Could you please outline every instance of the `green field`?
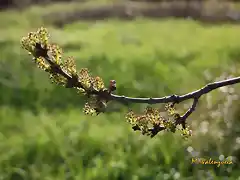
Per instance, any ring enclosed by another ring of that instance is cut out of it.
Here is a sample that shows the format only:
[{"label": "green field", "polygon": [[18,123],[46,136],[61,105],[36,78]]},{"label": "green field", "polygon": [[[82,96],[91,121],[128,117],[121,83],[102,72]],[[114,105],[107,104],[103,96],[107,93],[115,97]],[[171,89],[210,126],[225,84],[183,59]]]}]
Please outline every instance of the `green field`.
[{"label": "green field", "polygon": [[[193,130],[193,137],[185,142],[179,135],[164,132],[152,139],[132,130],[130,125],[125,121],[124,115],[126,108],[116,103],[111,106],[116,112],[102,114],[97,117],[91,117],[84,115],[82,111],[84,100],[73,90],[64,88],[51,84],[46,74],[39,69],[32,63],[31,58],[20,46],[20,41],[22,37],[42,26],[48,28],[52,42],[59,44],[63,49],[65,56],[74,56],[77,61],[78,68],[85,67],[89,68],[93,74],[101,76],[107,84],[110,79],[116,79],[118,88],[116,94],[137,97],[160,97],[173,94],[183,94],[197,89],[219,77],[223,78],[229,75],[239,76],[240,54],[240,26],[234,25],[206,25],[189,20],[176,20],[172,19],[158,20],[153,20],[141,18],[133,21],[122,21],[115,19],[91,22],[77,22],[66,26],[62,29],[55,28],[49,23],[43,22],[41,15],[54,11],[58,11],[66,7],[61,5],[56,5],[47,7],[33,7],[21,12],[12,10],[0,13],[0,112],[0,179],[7,180],[87,180],[124,179],[142,180],[155,179],[159,180],[176,179],[227,179],[240,179],[239,160],[234,161],[234,165],[223,165],[219,167],[212,165],[191,165],[191,154],[199,153],[199,157],[213,158],[218,159],[220,155],[240,157],[240,142],[239,113],[240,105],[233,96],[220,91],[213,92],[202,98],[196,111],[188,120]],[[239,96],[239,84],[229,89],[235,96]],[[146,105],[133,105],[136,111],[142,110]],[[186,104],[181,104],[179,110],[184,110]]]}]

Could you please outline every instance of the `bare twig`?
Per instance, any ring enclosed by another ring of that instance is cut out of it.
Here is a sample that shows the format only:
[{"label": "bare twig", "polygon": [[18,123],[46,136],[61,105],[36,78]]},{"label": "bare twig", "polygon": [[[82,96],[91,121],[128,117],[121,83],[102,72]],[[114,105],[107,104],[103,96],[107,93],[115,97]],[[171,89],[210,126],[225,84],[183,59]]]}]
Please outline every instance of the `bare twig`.
[{"label": "bare twig", "polygon": [[176,125],[178,124],[181,124],[184,129],[186,128],[186,119],[194,112],[198,102],[199,98],[200,97],[195,97],[197,98],[194,98],[192,106],[187,110],[185,114],[178,119],[177,118]]},{"label": "bare twig", "polygon": [[236,78],[232,78],[225,80],[219,81],[208,84],[202,88],[198,90],[188,93],[184,95],[175,95],[167,96],[159,98],[135,98],[122,96],[111,94],[111,99],[120,102],[128,101],[126,102],[130,103],[141,103],[152,104],[167,103],[172,102],[179,103],[186,100],[191,99],[197,98],[198,99],[203,95],[208,93],[218,88],[226,86],[235,84],[240,83],[240,77],[234,77]]},{"label": "bare twig", "polygon": [[197,105],[198,101],[198,98],[194,98],[193,104],[192,105],[185,114],[181,117],[181,121],[183,121],[188,118],[195,109]]}]

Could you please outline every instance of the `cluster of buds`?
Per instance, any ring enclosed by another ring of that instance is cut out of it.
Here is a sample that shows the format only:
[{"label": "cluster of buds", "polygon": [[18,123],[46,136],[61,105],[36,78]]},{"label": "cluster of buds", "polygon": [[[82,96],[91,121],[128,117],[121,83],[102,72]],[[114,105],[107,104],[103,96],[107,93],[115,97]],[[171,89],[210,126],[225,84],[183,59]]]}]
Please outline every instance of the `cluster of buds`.
[{"label": "cluster of buds", "polygon": [[168,112],[168,116],[164,116],[160,109],[156,108],[153,108],[148,106],[143,114],[136,114],[132,111],[129,111],[126,116],[127,122],[131,124],[132,125],[132,129],[135,131],[139,130],[144,135],[150,136],[153,137],[159,132],[165,130],[165,131],[169,131],[175,133],[176,131],[180,131],[182,136],[186,138],[190,137],[192,134],[190,129],[189,131],[189,127],[186,128],[177,126],[177,123],[176,123],[181,116],[179,114],[175,109],[173,106],[175,105],[171,103],[172,104],[166,104],[164,109]]},{"label": "cluster of buds", "polygon": [[95,77],[90,74],[87,68],[82,68],[77,73],[76,67],[76,63],[73,57],[69,57],[64,60],[62,59],[62,55],[63,51],[58,45],[49,43],[49,38],[50,36],[46,28],[41,28],[34,32],[30,32],[27,37],[23,37],[21,43],[23,48],[28,51],[29,54],[33,56],[33,59],[39,68],[49,73],[49,77],[52,82],[58,85],[61,85],[67,88],[75,88],[79,93],[88,97],[88,102],[86,102],[84,110],[85,113],[90,114],[104,112],[107,105],[107,102],[103,99],[98,97],[98,93],[103,92],[109,91],[109,93],[116,90],[116,81],[111,79],[110,84],[108,90],[104,84],[103,79],[98,76]]}]

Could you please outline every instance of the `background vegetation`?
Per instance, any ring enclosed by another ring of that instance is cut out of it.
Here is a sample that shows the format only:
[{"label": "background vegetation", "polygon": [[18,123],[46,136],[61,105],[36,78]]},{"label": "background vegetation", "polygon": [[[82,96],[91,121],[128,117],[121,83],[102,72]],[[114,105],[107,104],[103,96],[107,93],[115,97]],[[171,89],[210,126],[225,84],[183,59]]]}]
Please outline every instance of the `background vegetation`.
[{"label": "background vegetation", "polygon": [[[124,115],[127,109],[118,104],[112,104],[111,113],[107,113],[98,117],[89,117],[82,114],[82,107],[84,100],[71,90],[62,88],[51,84],[46,74],[35,67],[30,58],[20,46],[20,39],[30,31],[34,31],[42,25],[49,29],[53,41],[62,47],[66,56],[72,56],[76,58],[78,67],[88,67],[93,74],[103,77],[106,83],[111,79],[115,79],[117,83],[117,93],[128,96],[143,97],[151,96],[158,97],[174,94],[183,94],[197,89],[209,82],[233,76],[239,76],[239,55],[240,41],[239,26],[227,24],[217,25],[208,25],[190,20],[176,20],[171,18],[159,20],[140,18],[130,21],[119,20],[113,17],[103,21],[79,21],[66,25],[60,29],[45,21],[41,17],[51,12],[62,12],[72,9],[76,4],[62,4],[51,4],[46,7],[32,6],[22,11],[14,10],[8,10],[0,12],[0,139],[0,179],[9,180],[21,180],[25,179],[38,180],[64,180],[83,179],[87,180],[102,179],[132,179],[136,180],[155,179],[240,179],[239,166],[240,149],[239,96],[239,85],[220,89],[202,98],[195,112],[188,121],[193,131],[193,137],[186,142],[178,134],[162,133],[152,139],[132,131],[130,126],[125,122]],[[235,164],[217,167],[213,165],[191,165],[191,157],[204,157],[218,160],[230,156]],[[146,106],[135,105],[130,108],[140,111]],[[180,111],[188,107],[187,103],[178,106]]]}]

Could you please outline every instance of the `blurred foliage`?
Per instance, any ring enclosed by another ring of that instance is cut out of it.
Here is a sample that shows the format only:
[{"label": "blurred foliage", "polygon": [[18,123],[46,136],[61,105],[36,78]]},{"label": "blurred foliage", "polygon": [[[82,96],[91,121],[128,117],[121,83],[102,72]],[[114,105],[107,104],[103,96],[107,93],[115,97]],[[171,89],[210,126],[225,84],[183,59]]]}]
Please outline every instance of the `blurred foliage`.
[{"label": "blurred foliage", "polygon": [[[2,0],[0,3],[0,9],[2,8],[17,7],[21,7],[28,6],[34,4],[46,4],[60,2],[81,2],[94,1],[92,0],[40,0],[24,0],[20,1],[16,0]],[[172,2],[175,0],[129,0],[127,1],[142,2]],[[93,0],[96,2],[120,2],[123,0]],[[191,2],[196,1],[200,2],[205,1],[212,1],[210,0],[184,0],[182,1]],[[239,0],[228,0],[226,1],[233,2],[239,2]],[[216,0],[219,2],[223,2],[226,0]]]},{"label": "blurred foliage", "polygon": [[[189,125],[193,130],[193,136],[187,141],[183,141],[179,136],[168,133],[160,134],[152,139],[143,136],[139,133],[134,133],[124,120],[123,113],[126,109],[117,104],[112,104],[113,112],[96,117],[85,116],[81,113],[85,100],[70,89],[52,85],[45,73],[34,67],[31,57],[24,52],[19,45],[19,40],[27,33],[43,25],[40,15],[53,9],[50,5],[49,7],[34,7],[22,12],[12,11],[0,13],[0,79],[0,153],[0,179],[12,180],[75,179],[142,179],[238,179],[240,175],[239,170],[240,145],[239,102],[239,85],[223,88],[203,97],[192,116],[188,120]],[[47,27],[51,33],[53,41],[61,46],[65,55],[75,57],[77,66],[89,68],[93,73],[101,76],[105,82],[114,78],[118,83],[117,94],[139,97],[153,96],[158,97],[175,93],[182,94],[199,88],[209,82],[233,76],[239,76],[239,53],[240,43],[239,25],[225,25],[213,26],[200,24],[190,20],[183,21],[170,19],[159,21],[144,19],[128,22],[113,20],[90,22],[80,22],[68,25],[61,30],[53,28],[49,23]],[[217,159],[223,157],[233,156],[234,164],[217,167],[213,165],[191,165],[191,157],[204,157]],[[135,105],[130,107],[137,111],[144,109],[145,105]],[[183,110],[190,106],[186,102],[177,108]]]}]

